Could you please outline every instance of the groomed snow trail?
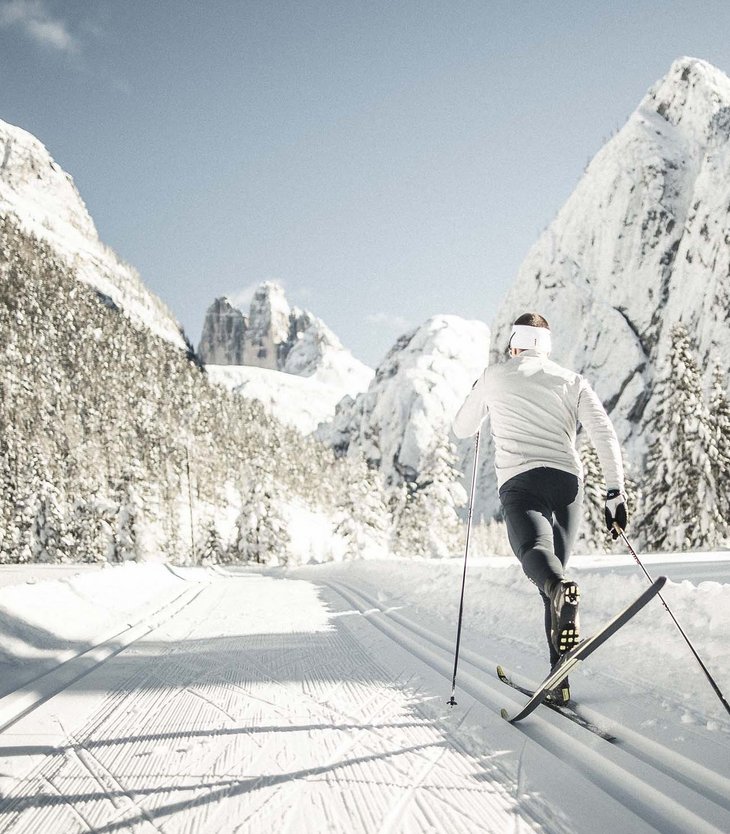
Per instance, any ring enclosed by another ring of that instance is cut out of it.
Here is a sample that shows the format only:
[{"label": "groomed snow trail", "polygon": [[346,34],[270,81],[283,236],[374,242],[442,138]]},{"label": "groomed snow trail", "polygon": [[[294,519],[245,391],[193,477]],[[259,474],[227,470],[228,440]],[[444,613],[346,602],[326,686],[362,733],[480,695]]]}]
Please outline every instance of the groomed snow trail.
[{"label": "groomed snow trail", "polygon": [[[35,768],[8,791],[0,804],[0,832],[286,832],[493,831],[540,830],[528,807],[523,814],[507,779],[488,779],[483,762],[463,752],[449,731],[418,711],[408,680],[416,675],[412,662],[395,675],[386,671],[360,643],[346,621],[362,617],[350,610],[333,611],[312,583],[253,576],[216,581],[175,618],[21,720],[0,737],[2,759],[47,751]],[[63,740],[40,736],[38,726],[62,726]],[[97,705],[86,717],[79,706],[92,701]]]},{"label": "groomed snow trail", "polygon": [[515,693],[496,681],[486,661],[466,651],[457,694],[458,708],[444,705],[449,693],[451,649],[442,633],[414,620],[410,612],[385,609],[363,590],[337,581],[315,582],[245,573],[212,581],[179,613],[0,734],[0,832],[141,832],[343,832],[495,832],[602,832],[723,832],[728,816],[727,781],[630,732],[622,748],[611,745],[546,710],[517,728],[500,719],[497,707],[518,703]]}]

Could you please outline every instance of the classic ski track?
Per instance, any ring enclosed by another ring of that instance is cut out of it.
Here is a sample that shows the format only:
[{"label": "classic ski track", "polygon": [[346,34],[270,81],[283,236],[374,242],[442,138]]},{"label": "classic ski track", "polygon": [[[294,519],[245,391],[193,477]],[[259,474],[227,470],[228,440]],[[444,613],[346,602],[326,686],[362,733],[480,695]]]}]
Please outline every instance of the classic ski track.
[{"label": "classic ski track", "polygon": [[[617,743],[624,749],[670,777],[686,783],[687,787],[700,793],[707,791],[707,797],[730,811],[730,780],[692,760],[621,724],[617,729],[619,736]],[[453,654],[453,644],[394,610],[383,610],[380,604],[366,593],[343,583],[335,583],[358,595],[381,614],[390,618],[407,628],[414,634]],[[497,665],[502,664],[488,660],[468,649],[462,647],[460,655],[470,665],[487,674],[490,683]],[[615,721],[602,714],[594,708],[582,707],[583,713],[587,718],[603,725],[616,725]]]},{"label": "classic ski track", "polygon": [[187,588],[133,624],[66,659],[22,684],[16,689],[0,697],[0,733],[43,703],[66,689],[101,665],[142,639],[195,601],[202,592],[203,588]]},{"label": "classic ski track", "polygon": [[[279,647],[265,635],[247,635],[244,649],[229,635],[205,636],[213,627],[206,621],[227,589],[207,587],[205,597],[185,613],[196,621],[187,629],[169,621],[157,629],[169,640],[179,631],[194,641],[193,650],[175,644],[131,672],[72,735],[65,731],[65,746],[45,757],[12,795],[1,801],[0,831],[54,831],[63,818],[64,832],[173,831],[320,831],[323,818],[354,832],[395,831],[407,815],[408,831],[447,830],[471,834],[484,818],[513,820],[512,797],[499,782],[493,788],[472,778],[480,765],[432,720],[413,710],[406,696],[413,673],[392,675],[379,665],[345,624],[317,636],[320,644],[300,654],[308,634],[287,633]],[[287,731],[310,733],[324,755],[313,765],[302,761],[302,751],[286,743]],[[280,692],[283,680],[296,682],[297,702],[287,711],[290,694]],[[125,658],[133,669],[136,655],[145,648],[132,646]],[[525,829],[532,829],[533,815],[522,810]]]},{"label": "classic ski track", "polygon": [[[709,820],[684,806],[675,798],[677,791],[686,790],[716,809],[728,810],[730,806],[730,780],[628,728],[617,728],[619,744],[598,741],[603,756],[590,747],[588,741],[577,744],[584,734],[559,716],[544,711],[530,715],[530,723],[515,729],[523,732],[550,752],[560,751],[563,761],[572,762],[582,772],[590,774],[593,782],[619,802],[626,803],[631,797],[636,814],[663,832],[723,832],[712,821],[717,812],[708,814]],[[341,595],[389,637],[450,679],[453,659],[453,644],[394,610],[388,610],[365,592],[345,583],[327,580],[324,584]],[[506,688],[493,674],[497,661],[485,660],[467,649],[461,649],[460,687],[485,705],[497,710],[504,705]],[[631,759],[640,761],[670,782],[661,789],[655,787],[650,778],[639,776]],[[478,679],[462,670],[465,663],[485,675],[485,679]],[[605,723],[609,720],[591,710],[587,715]],[[400,627],[408,629],[412,637],[404,635]],[[399,624],[397,630],[390,622]]]}]

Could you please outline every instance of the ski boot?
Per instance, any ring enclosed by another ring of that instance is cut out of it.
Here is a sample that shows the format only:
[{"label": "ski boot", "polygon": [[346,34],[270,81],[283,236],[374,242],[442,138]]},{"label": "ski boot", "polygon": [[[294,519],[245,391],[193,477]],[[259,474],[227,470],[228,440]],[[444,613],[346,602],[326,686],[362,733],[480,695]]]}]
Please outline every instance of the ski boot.
[{"label": "ski boot", "polygon": [[552,589],[546,592],[551,601],[552,611],[551,635],[553,644],[558,653],[562,655],[571,649],[578,643],[580,634],[579,626],[578,605],[580,594],[577,584],[570,580],[560,580]]}]

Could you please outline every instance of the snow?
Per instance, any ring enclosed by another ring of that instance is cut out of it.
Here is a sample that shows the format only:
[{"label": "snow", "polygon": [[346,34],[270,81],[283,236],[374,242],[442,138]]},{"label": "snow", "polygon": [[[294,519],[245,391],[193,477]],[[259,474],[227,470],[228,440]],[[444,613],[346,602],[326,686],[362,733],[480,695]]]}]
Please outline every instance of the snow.
[{"label": "snow", "polygon": [[247,315],[224,297],[216,299],[207,310],[199,348],[200,356],[207,365],[255,366],[305,377],[314,377],[320,382],[345,388],[353,396],[366,388],[373,375],[372,369],[355,359],[329,327],[309,311],[289,306],[283,287],[275,282],[267,281],[257,286]]},{"label": "snow", "polygon": [[212,381],[246,397],[259,400],[268,414],[306,434],[314,432],[320,424],[333,418],[337,404],[346,396],[356,394],[360,388],[356,380],[344,385],[341,381],[332,383],[321,381],[318,375],[303,377],[281,371],[251,366],[221,365],[206,365],[206,371]]},{"label": "snow", "polygon": [[466,320],[453,315],[440,315],[431,318],[399,339],[378,367],[368,390],[352,400],[342,402],[331,425],[322,427],[317,435],[335,448],[347,448],[350,455],[363,454],[367,460],[377,464],[386,483],[400,483],[405,478],[415,477],[425,469],[428,460],[447,435],[454,416],[474,381],[487,363],[490,330],[483,322]]},{"label": "snow", "polygon": [[[47,699],[3,726],[0,744],[0,830],[10,832],[61,831],[466,832],[723,832],[730,822],[730,722],[658,600],[570,676],[574,695],[585,713],[620,739],[611,745],[542,707],[517,727],[500,719],[499,708],[515,709],[525,698],[497,681],[493,668],[499,661],[520,680],[535,679],[546,672],[538,595],[510,557],[473,557],[469,563],[462,649],[454,708],[447,708],[462,560],[422,561],[395,558],[311,565],[294,569],[170,569],[154,564],[117,567],[29,583],[38,567],[13,568],[12,583],[0,589],[3,630],[16,623],[34,624],[32,652],[12,643],[5,658],[8,674],[45,681],[62,674],[68,662],[48,672],[48,660],[62,647],[92,644],[125,621],[143,618],[138,636],[75,679],[45,689]],[[685,579],[668,583],[664,596],[726,693],[730,687],[730,553],[646,557],[650,571],[670,561]],[[573,574],[582,587],[584,632],[591,630],[647,585],[625,556],[575,557]],[[698,562],[714,566],[717,581],[691,581]],[[189,592],[172,613],[158,614],[182,586]]]},{"label": "snow", "polygon": [[142,619],[159,606],[163,597],[178,597],[184,588],[184,581],[162,564],[143,565],[131,562],[119,567],[90,570],[82,569],[58,579],[39,581],[20,581],[24,577],[53,575],[49,567],[39,566],[24,570],[20,567],[0,567],[0,584],[8,580],[12,583],[0,588],[0,619],[3,624],[3,639],[0,645],[0,695],[14,690],[29,677],[67,660],[74,654],[73,645],[85,648],[108,639],[128,626],[129,622]]},{"label": "snow", "polygon": [[265,281],[256,289],[247,317],[225,298],[216,299],[207,311],[199,350],[211,378],[236,392],[260,401],[268,413],[306,434],[314,432],[320,423],[333,419],[337,404],[345,397],[354,397],[366,390],[374,374],[373,370],[354,358],[324,322],[309,312],[289,307],[282,285]]}]

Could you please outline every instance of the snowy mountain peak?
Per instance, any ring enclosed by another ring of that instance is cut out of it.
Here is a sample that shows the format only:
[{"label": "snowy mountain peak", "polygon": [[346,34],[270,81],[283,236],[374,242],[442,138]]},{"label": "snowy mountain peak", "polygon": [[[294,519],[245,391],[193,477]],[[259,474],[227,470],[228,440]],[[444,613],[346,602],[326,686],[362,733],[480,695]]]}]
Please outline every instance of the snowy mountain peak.
[{"label": "snowy mountain peak", "polygon": [[267,281],[257,286],[250,304],[248,315],[233,306],[227,298],[216,299],[206,312],[199,352],[205,364],[255,366],[307,377],[316,376],[321,383],[344,384],[349,388],[355,383],[355,390],[364,390],[373,375],[372,370],[355,359],[323,321],[308,311],[289,306],[283,286],[275,282]]},{"label": "snowy mountain peak", "polygon": [[256,290],[251,302],[244,351],[244,364],[275,369],[280,367],[280,352],[287,352],[285,347],[290,340],[290,322],[292,311],[287,301],[283,287],[274,282],[264,282]]},{"label": "snowy mountain peak", "polygon": [[681,320],[689,330],[708,383],[716,358],[730,353],[730,331],[727,327],[730,221],[726,206],[730,205],[730,79],[709,63],[686,57],[674,62],[667,75],[653,86],[622,129],[596,154],[569,199],[529,252],[493,326],[492,359],[502,354],[513,318],[527,310],[538,310],[549,319],[554,335],[554,358],[587,375],[613,416],[630,463],[639,468],[651,438],[647,426],[653,408],[652,395],[663,371],[673,325]]},{"label": "snowy mountain peak", "polygon": [[451,422],[465,395],[486,363],[489,341],[489,330],[485,324],[448,315],[434,317],[400,337],[379,366],[367,392],[339,404],[334,423],[320,429],[319,436],[339,452],[364,456],[371,466],[379,468],[387,485],[417,480],[428,466],[437,450],[448,445]]},{"label": "snowy mountain peak", "polygon": [[684,57],[675,61],[667,74],[649,90],[639,109],[650,109],[655,111],[669,123],[676,126],[689,121],[698,126],[707,126],[718,108],[727,106],[730,99],[730,79],[720,70],[703,60],[688,57]]},{"label": "snowy mountain peak", "polygon": [[0,120],[0,205],[11,209],[28,218],[32,216],[40,227],[51,229],[66,226],[85,238],[97,238],[97,231],[82,199],[77,190],[71,177],[60,168],[40,141],[26,131]]},{"label": "snowy mountain peak", "polygon": [[99,240],[97,230],[71,177],[54,160],[41,142],[23,129],[0,121],[0,214],[15,216],[23,228],[50,244],[54,251],[76,271],[77,277],[94,287],[132,319],[180,347],[185,347],[178,323],[166,306],[143,285],[136,271],[119,259],[116,254]]}]

